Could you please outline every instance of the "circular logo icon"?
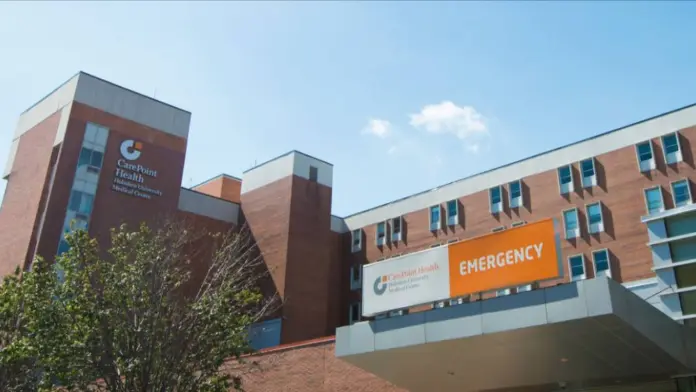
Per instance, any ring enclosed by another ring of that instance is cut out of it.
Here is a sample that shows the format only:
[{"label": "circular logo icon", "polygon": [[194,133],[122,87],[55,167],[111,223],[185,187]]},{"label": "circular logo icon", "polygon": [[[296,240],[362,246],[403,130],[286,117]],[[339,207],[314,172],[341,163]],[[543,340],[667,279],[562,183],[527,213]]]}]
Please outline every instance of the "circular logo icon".
[{"label": "circular logo icon", "polygon": [[124,140],[120,146],[120,152],[124,159],[131,160],[131,161],[136,160],[141,156],[142,143],[131,140]]},{"label": "circular logo icon", "polygon": [[377,277],[377,278],[374,283],[373,288],[374,291],[376,295],[380,295],[384,294],[387,288],[387,286],[386,282],[382,284],[382,277]]}]

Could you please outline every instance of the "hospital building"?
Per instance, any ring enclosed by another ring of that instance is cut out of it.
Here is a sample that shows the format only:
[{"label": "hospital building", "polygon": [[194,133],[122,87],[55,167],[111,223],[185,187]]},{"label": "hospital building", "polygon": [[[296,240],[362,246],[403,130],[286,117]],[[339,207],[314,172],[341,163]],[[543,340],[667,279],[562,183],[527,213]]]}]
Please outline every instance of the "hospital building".
[{"label": "hospital building", "polygon": [[17,265],[27,270],[38,254],[50,260],[68,249],[62,235],[75,223],[103,243],[109,243],[109,230],[123,223],[136,224],[174,215],[216,232],[248,225],[271,275],[274,288],[285,302],[277,315],[254,326],[251,337],[260,369],[244,376],[248,391],[426,391],[549,392],[553,391],[696,392],[696,188],[696,104],[678,109],[613,130],[596,130],[596,136],[578,142],[570,135],[565,146],[346,216],[332,215],[333,167],[330,156],[317,158],[294,150],[239,173],[221,174],[193,187],[181,187],[192,113],[80,71],[19,115],[3,174],[7,185],[0,209],[0,275],[12,273]]}]

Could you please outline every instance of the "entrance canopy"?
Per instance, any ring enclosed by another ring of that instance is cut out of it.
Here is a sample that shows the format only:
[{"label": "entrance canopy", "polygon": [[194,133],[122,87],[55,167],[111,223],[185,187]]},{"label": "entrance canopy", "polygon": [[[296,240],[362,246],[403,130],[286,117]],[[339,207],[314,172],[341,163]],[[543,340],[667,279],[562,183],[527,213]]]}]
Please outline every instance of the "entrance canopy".
[{"label": "entrance canopy", "polygon": [[635,384],[651,383],[650,392],[669,391],[671,387],[670,376],[696,372],[696,330],[679,324],[618,283],[603,277],[558,286],[398,317],[358,323],[337,329],[335,356],[410,391],[542,391],[609,386],[622,388]]}]

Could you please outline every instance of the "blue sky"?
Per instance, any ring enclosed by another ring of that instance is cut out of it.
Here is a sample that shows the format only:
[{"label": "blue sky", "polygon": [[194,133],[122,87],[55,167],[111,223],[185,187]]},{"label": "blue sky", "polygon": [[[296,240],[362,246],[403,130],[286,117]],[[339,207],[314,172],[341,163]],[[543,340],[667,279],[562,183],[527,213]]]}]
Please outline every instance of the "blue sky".
[{"label": "blue sky", "polygon": [[183,186],[190,186],[222,172],[238,176],[255,164],[296,149],[334,164],[333,213],[343,216],[692,103],[696,102],[696,28],[693,24],[696,3],[686,2],[441,2],[249,2],[171,3],[103,2],[0,2],[0,159],[4,164],[17,118],[21,112],[80,69],[193,112]]}]

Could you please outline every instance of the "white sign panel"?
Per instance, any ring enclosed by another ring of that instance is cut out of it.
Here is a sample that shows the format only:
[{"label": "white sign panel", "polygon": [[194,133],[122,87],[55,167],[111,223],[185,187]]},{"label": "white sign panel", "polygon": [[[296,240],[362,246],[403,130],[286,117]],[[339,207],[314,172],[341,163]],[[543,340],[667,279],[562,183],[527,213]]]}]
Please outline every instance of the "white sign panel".
[{"label": "white sign panel", "polygon": [[368,264],[363,267],[363,283],[362,287],[363,309],[363,316],[369,316],[393,310],[436,301],[448,298],[450,294],[448,251],[446,246],[441,247],[380,262]]}]

